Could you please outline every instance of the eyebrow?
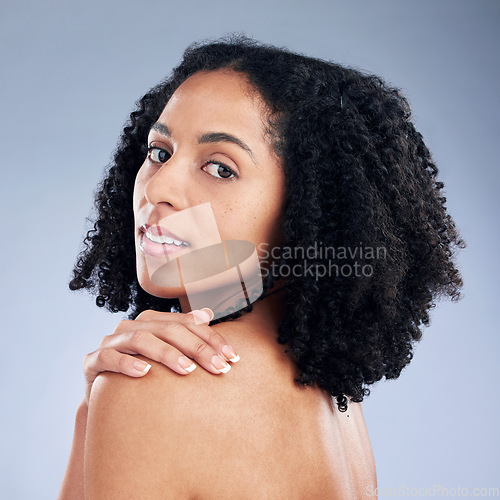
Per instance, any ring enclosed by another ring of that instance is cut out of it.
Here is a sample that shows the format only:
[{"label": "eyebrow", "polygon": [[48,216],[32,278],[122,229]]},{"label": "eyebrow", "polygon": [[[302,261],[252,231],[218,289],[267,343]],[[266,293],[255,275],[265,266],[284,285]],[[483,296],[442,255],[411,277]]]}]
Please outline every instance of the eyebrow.
[{"label": "eyebrow", "polygon": [[[235,136],[224,132],[209,132],[202,135],[198,138],[198,144],[211,143],[226,142],[235,144],[247,152],[251,158],[254,163],[256,163],[255,157],[252,151],[242,140]],[[155,122],[151,128],[151,130],[154,130],[167,137],[171,137],[171,133],[167,126],[159,122]]]}]

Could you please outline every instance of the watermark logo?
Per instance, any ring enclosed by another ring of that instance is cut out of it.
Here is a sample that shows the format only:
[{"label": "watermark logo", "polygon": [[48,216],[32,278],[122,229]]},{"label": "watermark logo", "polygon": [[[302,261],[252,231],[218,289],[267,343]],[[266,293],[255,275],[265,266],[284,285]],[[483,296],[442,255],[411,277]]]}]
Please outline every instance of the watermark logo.
[{"label": "watermark logo", "polygon": [[374,485],[367,485],[365,491],[366,496],[370,498],[395,497],[459,497],[463,498],[472,497],[498,497],[500,494],[500,488],[496,487],[481,487],[469,488],[460,486],[452,487],[448,487],[441,484],[433,484],[420,487],[414,487],[403,485],[389,488],[385,487],[378,487]]},{"label": "watermark logo", "polygon": [[[348,277],[363,277],[368,278],[374,275],[374,261],[378,259],[387,259],[387,247],[379,246],[375,247],[369,246],[341,246],[337,247],[320,245],[316,243],[306,247],[275,247],[270,249],[267,243],[260,244],[259,249],[264,276],[270,274],[274,277],[307,277],[314,278],[317,282],[320,278],[337,276]],[[279,266],[278,262],[280,258],[284,261]]]}]

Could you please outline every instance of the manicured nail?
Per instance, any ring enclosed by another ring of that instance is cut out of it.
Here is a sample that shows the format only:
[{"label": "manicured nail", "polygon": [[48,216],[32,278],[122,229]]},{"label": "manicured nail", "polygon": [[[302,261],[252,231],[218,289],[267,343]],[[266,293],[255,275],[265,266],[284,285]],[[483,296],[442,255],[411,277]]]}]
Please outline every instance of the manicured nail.
[{"label": "manicured nail", "polygon": [[201,311],[205,311],[209,315],[209,319],[208,322],[212,321],[214,317],[214,312],[209,308],[202,308]]},{"label": "manicured nail", "polygon": [[207,323],[207,324],[210,322],[211,318],[210,314],[205,310],[194,310],[187,314],[192,314],[198,319],[202,321],[200,322],[196,321],[196,324]]},{"label": "manicured nail", "polygon": [[142,373],[146,373],[150,370],[151,366],[150,364],[139,360],[134,362],[134,368],[138,371]]},{"label": "manicured nail", "polygon": [[222,352],[227,359],[232,362],[236,362],[240,360],[240,356],[235,353],[233,348],[229,345],[224,345],[222,349]]},{"label": "manicured nail", "polygon": [[226,362],[218,355],[214,355],[212,358],[212,366],[216,369],[223,373],[227,373],[230,370],[231,366]]},{"label": "manicured nail", "polygon": [[178,360],[179,365],[185,370],[189,373],[190,372],[191,372],[196,368],[196,364],[191,360],[188,358],[184,356],[180,356]]}]

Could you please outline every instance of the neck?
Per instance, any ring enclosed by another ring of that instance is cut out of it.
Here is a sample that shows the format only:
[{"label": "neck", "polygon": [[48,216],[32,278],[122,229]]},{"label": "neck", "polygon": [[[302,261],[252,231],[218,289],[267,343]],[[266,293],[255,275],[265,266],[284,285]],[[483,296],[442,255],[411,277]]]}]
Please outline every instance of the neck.
[{"label": "neck", "polygon": [[[281,291],[283,284],[278,280],[272,289],[266,292],[266,298],[253,302],[252,307],[252,312],[244,314],[231,323],[241,326],[248,326],[264,328],[267,330],[277,331],[280,322],[285,313],[285,306],[284,295]],[[191,310],[188,299],[184,296],[179,298],[181,306],[182,312],[185,313]]]},{"label": "neck", "polygon": [[284,294],[280,291],[281,287],[279,285],[275,285],[272,290],[268,291],[266,297],[253,303],[252,312],[243,315],[237,320],[242,324],[254,326],[259,326],[272,329],[273,330],[277,330],[280,322],[285,313],[285,307]]}]

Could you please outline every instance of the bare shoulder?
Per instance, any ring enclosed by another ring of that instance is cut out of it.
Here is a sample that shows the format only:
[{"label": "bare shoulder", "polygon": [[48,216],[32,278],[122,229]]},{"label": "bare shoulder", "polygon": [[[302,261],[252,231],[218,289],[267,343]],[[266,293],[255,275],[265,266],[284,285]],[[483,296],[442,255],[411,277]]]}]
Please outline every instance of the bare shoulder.
[{"label": "bare shoulder", "polygon": [[235,345],[242,357],[227,374],[213,375],[199,367],[192,373],[184,376],[176,373],[161,364],[145,358],[152,366],[148,374],[140,379],[109,372],[101,373],[94,382],[90,398],[85,449],[85,491],[88,498],[114,497],[149,498],[190,498],[191,492],[200,492],[200,485],[227,493],[222,476],[236,471],[240,474],[249,466],[248,457],[252,457],[256,471],[264,465],[258,457],[253,455],[249,447],[256,451],[260,444],[273,439],[273,428],[277,424],[276,415],[270,407],[280,386],[279,381],[269,375],[274,355],[264,346],[251,348]]},{"label": "bare shoulder", "polygon": [[[259,397],[244,380],[245,360],[235,364],[228,374],[212,375],[199,367],[187,376],[178,375],[161,364],[147,359],[152,366],[147,376],[139,378],[127,377],[121,374],[106,372],[99,375],[94,382],[90,398],[85,449],[85,470],[84,481],[86,498],[189,498],[201,492],[199,488],[228,493],[224,483],[232,484],[231,476],[238,464],[234,457],[239,457],[245,463],[249,450],[242,454],[237,453],[238,447],[250,443],[255,447],[257,443],[248,436],[249,432],[257,436],[266,425],[263,420],[272,419],[259,402]],[[268,429],[268,437],[272,439],[272,430]],[[243,463],[238,467],[243,471]]]},{"label": "bare shoulder", "polygon": [[[179,375],[160,364],[147,359],[152,367],[146,376],[136,379],[113,373],[102,373],[94,383],[90,400],[85,455],[85,488],[89,498],[113,497],[150,498],[209,498],[232,497],[259,498],[301,498],[301,492],[314,493],[315,498],[336,498],[335,491],[342,486],[340,480],[349,474],[343,441],[350,439],[346,425],[342,424],[328,398],[318,389],[298,387],[293,380],[297,374],[294,364],[285,353],[285,348],[272,339],[248,340],[245,334],[229,336],[230,324],[215,326],[230,342],[242,358],[226,374],[214,375],[199,367],[187,376]],[[350,419],[342,418],[350,425],[362,420],[361,410],[353,409]],[[364,427],[354,432],[364,439]]]}]

